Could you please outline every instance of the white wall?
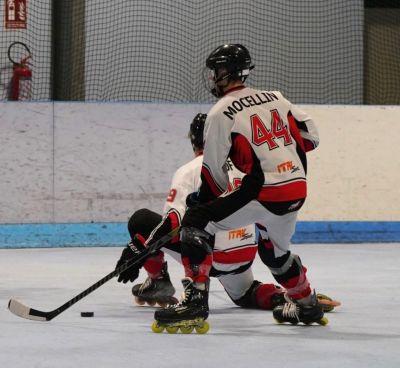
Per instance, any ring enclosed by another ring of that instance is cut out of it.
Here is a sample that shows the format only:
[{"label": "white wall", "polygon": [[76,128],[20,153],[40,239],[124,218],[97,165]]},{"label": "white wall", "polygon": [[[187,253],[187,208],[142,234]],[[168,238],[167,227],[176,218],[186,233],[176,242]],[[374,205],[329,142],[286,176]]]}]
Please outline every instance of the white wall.
[{"label": "white wall", "polygon": [[[160,212],[174,169],[192,158],[191,146],[186,138],[190,121],[197,112],[206,112],[210,106],[183,104],[150,104],[128,103],[113,104],[83,103],[8,103],[0,104],[1,133],[0,138],[0,223],[89,222],[124,222],[134,210],[145,206]],[[316,106],[302,106],[317,122],[321,137],[321,146],[309,155],[309,198],[300,215],[300,220],[347,220],[400,221],[399,201],[400,151],[398,144],[400,107]]]},{"label": "white wall", "polygon": [[321,146],[309,155],[309,197],[302,214],[300,218],[304,220],[359,220],[396,221],[400,220],[400,185],[400,149],[398,141],[400,134],[400,106],[302,106],[316,121],[320,130]]}]

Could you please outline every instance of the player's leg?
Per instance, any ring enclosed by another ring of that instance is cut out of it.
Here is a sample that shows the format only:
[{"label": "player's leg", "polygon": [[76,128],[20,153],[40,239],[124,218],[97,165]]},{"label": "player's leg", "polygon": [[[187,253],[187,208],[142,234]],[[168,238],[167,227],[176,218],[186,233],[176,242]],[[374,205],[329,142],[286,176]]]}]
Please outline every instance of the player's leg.
[{"label": "player's leg", "polygon": [[[209,207],[206,205],[197,206],[187,211],[181,225],[181,235],[180,239],[181,243],[182,261],[185,271],[186,279],[184,279],[185,292],[185,296],[181,302],[177,305],[155,313],[156,324],[166,325],[173,322],[178,323],[182,321],[192,321],[199,320],[204,321],[208,316],[208,294],[209,276],[212,265],[213,258],[211,245],[210,232],[203,230],[210,222],[216,216],[213,210],[218,214],[218,209]],[[229,222],[221,226],[220,230],[223,229],[227,230],[244,225],[237,215],[234,220],[239,225],[233,226]],[[250,217],[248,224],[254,223]],[[215,227],[215,231],[211,233],[214,234],[218,229]]]},{"label": "player's leg", "polygon": [[157,272],[155,276],[149,273],[146,279],[143,283],[135,284],[132,288],[132,294],[134,295],[136,303],[140,305],[149,304],[147,305],[153,306],[157,304],[163,307],[168,305],[177,303],[179,301],[174,297],[175,289],[171,281],[168,269],[167,262],[163,262],[161,263],[157,260],[158,255],[147,260],[147,267],[149,268],[148,263],[157,262],[157,269],[160,263],[162,267],[161,272]]},{"label": "player's leg", "polygon": [[204,231],[191,227],[183,227],[180,236],[182,260],[186,276],[182,281],[184,292],[182,300],[177,304],[167,308],[155,312],[156,326],[171,326],[189,328],[193,329],[193,327],[202,328],[209,313],[208,301],[209,285],[209,274],[212,262],[212,252],[210,235]]},{"label": "player's leg", "polygon": [[315,293],[312,293],[309,281],[306,274],[307,270],[303,265],[298,255],[294,254],[289,250],[290,244],[290,240],[294,232],[297,216],[297,212],[290,212],[280,216],[269,213],[265,216],[265,221],[260,227],[261,239],[259,243],[259,255],[264,264],[269,268],[276,281],[286,289],[286,296],[289,301],[282,306],[279,306],[274,309],[274,317],[280,322],[288,322],[295,323],[300,322],[309,323],[316,322],[324,324],[323,309],[317,300]]},{"label": "player's leg", "polygon": [[260,281],[254,280],[253,273],[250,267],[246,271],[236,274],[231,274],[221,275],[217,277],[221,283],[228,295],[235,304],[243,308],[256,309],[271,310],[278,305],[285,303],[284,296],[284,290],[278,286],[273,284],[261,283]]},{"label": "player's leg", "polygon": [[[132,291],[136,302],[141,305],[145,304],[154,305],[157,303],[162,306],[175,303],[177,301],[174,295],[175,289],[171,282],[167,267],[167,264],[164,258],[164,252],[160,251],[153,256],[148,258],[145,262],[143,266],[147,272],[148,276],[144,282],[133,286]],[[153,230],[162,221],[162,216],[154,212],[147,209],[141,209],[134,213],[129,220],[128,225],[128,230],[132,238],[138,234],[142,235],[147,240]]]},{"label": "player's leg", "polygon": [[219,231],[215,233],[215,241],[213,251],[213,266],[210,275],[218,278],[228,295],[235,304],[244,308],[250,308],[270,310],[275,306],[284,302],[283,291],[280,287],[272,284],[264,284],[254,279],[251,267],[257,253],[258,245],[258,230],[254,224],[253,224],[225,231]]}]

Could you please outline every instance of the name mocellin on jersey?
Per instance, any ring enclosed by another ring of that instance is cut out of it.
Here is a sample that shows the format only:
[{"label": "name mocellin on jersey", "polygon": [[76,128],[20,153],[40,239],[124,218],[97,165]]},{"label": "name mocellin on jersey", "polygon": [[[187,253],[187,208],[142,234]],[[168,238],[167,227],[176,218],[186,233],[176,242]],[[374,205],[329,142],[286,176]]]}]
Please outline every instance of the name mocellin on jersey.
[{"label": "name mocellin on jersey", "polygon": [[253,95],[246,96],[232,102],[232,104],[222,113],[232,120],[233,120],[233,116],[237,113],[241,111],[245,108],[249,108],[250,107],[264,104],[279,99],[274,93],[270,92],[261,92]]}]

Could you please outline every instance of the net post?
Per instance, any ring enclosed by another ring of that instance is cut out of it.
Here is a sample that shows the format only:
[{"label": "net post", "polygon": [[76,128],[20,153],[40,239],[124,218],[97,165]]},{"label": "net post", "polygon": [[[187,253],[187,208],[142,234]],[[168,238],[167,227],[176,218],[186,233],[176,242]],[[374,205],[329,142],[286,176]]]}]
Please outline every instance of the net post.
[{"label": "net post", "polygon": [[52,57],[53,65],[53,91],[52,89],[53,100],[74,101],[85,101],[85,48],[86,44],[85,23],[85,0],[63,1],[53,0],[53,53]]}]

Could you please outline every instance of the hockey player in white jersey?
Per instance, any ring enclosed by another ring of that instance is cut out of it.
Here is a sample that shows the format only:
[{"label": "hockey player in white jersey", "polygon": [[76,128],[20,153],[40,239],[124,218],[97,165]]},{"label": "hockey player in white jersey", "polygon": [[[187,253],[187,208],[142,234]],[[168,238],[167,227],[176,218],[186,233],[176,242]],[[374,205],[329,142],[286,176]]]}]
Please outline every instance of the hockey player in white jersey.
[{"label": "hockey player in white jersey", "polygon": [[[209,239],[221,230],[228,230],[255,223],[259,225],[263,239],[259,246],[259,255],[278,283],[286,289],[287,303],[274,308],[273,315],[278,322],[302,323],[309,324],[315,322],[323,325],[327,323],[323,310],[311,288],[300,258],[290,251],[290,240],[295,230],[297,213],[302,206],[307,195],[307,183],[306,179],[307,165],[306,152],[316,147],[319,142],[317,130],[312,119],[305,113],[292,104],[277,91],[256,90],[245,86],[244,82],[254,67],[248,50],[240,44],[226,44],[215,49],[206,60],[206,79],[210,90],[219,100],[211,109],[206,120],[204,157],[201,174],[202,182],[199,193],[191,198],[198,201],[198,205],[188,209],[184,216],[180,235],[182,259],[187,279],[184,299],[177,305],[155,312],[155,319],[160,325],[205,320],[209,315],[208,300],[209,278],[212,265],[212,250]],[[226,166],[228,157],[240,171],[246,173],[239,188],[222,197],[229,183]]]},{"label": "hockey player in white jersey", "polygon": [[[273,284],[267,284],[254,280],[251,266],[257,252],[258,231],[253,223],[248,226],[217,234],[211,245],[213,249],[213,261],[210,274],[219,280],[229,296],[236,305],[246,308],[254,308],[270,310],[275,306],[284,303],[282,288]],[[194,152],[195,158],[178,169],[174,174],[169,194],[164,207],[164,217],[147,209],[138,210],[131,217],[128,224],[128,228],[132,241],[123,251],[117,267],[141,251],[146,243],[163,236],[179,225],[187,206],[186,197],[200,187],[200,173],[202,165],[203,139],[203,133],[206,114],[197,114],[190,125],[189,135]],[[132,291],[138,304],[164,305],[178,302],[174,297],[175,290],[170,280],[163,251],[159,251],[156,255],[147,259],[143,264],[148,276],[144,283],[133,286]],[[181,263],[181,252],[179,238],[177,237],[167,244],[163,249],[175,259]],[[120,274],[118,281],[123,282],[134,281],[138,276],[141,263],[136,267],[132,267]],[[229,170],[231,181],[229,192],[238,186],[243,175],[229,163]]]},{"label": "hockey player in white jersey", "polygon": [[[210,275],[217,277],[235,304],[245,308],[254,308],[270,310],[275,306],[284,303],[283,290],[275,285],[255,281],[250,267],[257,251],[258,231],[254,224],[249,226],[229,231],[219,231],[213,241],[213,263]],[[162,219],[161,215],[146,209],[141,209],[133,214],[128,224],[129,232],[137,247],[141,247],[139,237],[144,244],[145,239],[151,240],[155,235],[157,239],[164,235],[178,224],[186,211],[186,196],[200,187],[200,174],[202,163],[203,141],[203,133],[206,114],[197,114],[190,126],[189,135],[195,156],[193,160],[179,168],[174,175],[163,213],[167,215]],[[175,290],[170,280],[163,252],[161,251],[154,256],[147,259],[144,263],[144,268],[147,272],[148,276],[144,283],[133,285],[132,292],[138,304],[148,303],[150,305],[158,304],[162,306],[178,302],[174,296]],[[230,181],[228,188],[229,193],[240,185],[243,174],[234,167],[228,159],[227,168]],[[118,280],[123,282],[134,281],[138,276],[140,267],[133,267],[121,274]],[[175,239],[164,249],[178,261],[181,261],[180,248],[180,243]],[[319,298],[325,305],[326,310],[331,310],[340,303],[333,301],[327,296],[319,294]],[[123,252],[118,265],[125,261],[129,260],[129,255],[133,255],[131,251],[132,243]]]}]

